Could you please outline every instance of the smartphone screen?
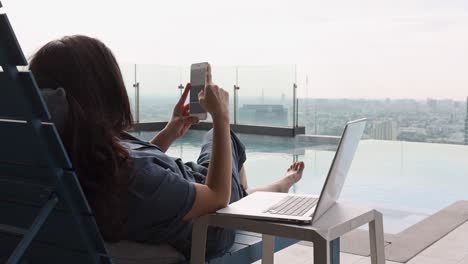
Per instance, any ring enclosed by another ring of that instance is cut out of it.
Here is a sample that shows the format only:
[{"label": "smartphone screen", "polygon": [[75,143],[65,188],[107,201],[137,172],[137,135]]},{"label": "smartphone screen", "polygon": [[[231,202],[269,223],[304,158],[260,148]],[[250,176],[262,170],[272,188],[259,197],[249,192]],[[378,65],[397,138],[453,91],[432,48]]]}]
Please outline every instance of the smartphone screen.
[{"label": "smartphone screen", "polygon": [[205,88],[206,78],[206,73],[208,65],[207,63],[200,63],[196,64],[192,64],[191,69],[191,74],[190,81],[191,85],[190,92],[190,114],[197,114],[206,113],[199,103],[198,96],[199,92]]}]

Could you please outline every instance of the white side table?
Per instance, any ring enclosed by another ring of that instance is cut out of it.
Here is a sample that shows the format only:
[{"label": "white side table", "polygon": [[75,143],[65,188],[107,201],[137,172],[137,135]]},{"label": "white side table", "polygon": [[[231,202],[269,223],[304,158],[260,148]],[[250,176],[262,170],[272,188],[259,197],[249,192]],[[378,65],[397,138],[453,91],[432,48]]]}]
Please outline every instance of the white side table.
[{"label": "white side table", "polygon": [[201,217],[195,221],[192,236],[192,241],[197,241],[192,243],[191,260],[191,264],[205,264],[205,258],[206,236],[208,226],[213,226],[248,231],[262,234],[263,245],[262,248],[262,263],[273,263],[274,253],[274,236],[277,236],[300,240],[309,241],[314,244],[314,264],[330,264],[330,242],[355,229],[365,224],[369,224],[370,248],[372,264],[385,264],[384,242],[382,214],[374,209],[356,206],[350,204],[336,203],[333,207],[328,210],[317,222],[312,225],[298,225],[248,219],[237,217],[214,214]]}]

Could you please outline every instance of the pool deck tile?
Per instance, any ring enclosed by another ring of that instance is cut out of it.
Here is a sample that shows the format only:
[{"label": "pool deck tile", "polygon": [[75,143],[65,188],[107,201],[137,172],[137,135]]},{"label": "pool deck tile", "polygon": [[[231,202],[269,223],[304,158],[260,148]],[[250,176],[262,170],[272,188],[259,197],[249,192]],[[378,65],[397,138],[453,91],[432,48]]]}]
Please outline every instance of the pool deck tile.
[{"label": "pool deck tile", "polygon": [[463,259],[461,262],[457,263],[458,264],[468,264],[468,253]]},{"label": "pool deck tile", "polygon": [[408,262],[409,264],[428,263],[444,263],[449,264],[453,263],[455,264],[468,263],[468,222],[465,223],[453,231],[443,238],[432,245],[410,261]]},{"label": "pool deck tile", "polygon": [[[417,256],[425,253],[428,248],[432,248],[430,257],[435,257],[447,255],[451,255],[452,259],[446,259],[459,261],[464,255],[460,256],[461,252],[468,251],[468,242],[461,246],[460,243],[442,242],[447,240],[451,233],[462,227],[468,219],[468,201],[458,201],[430,216],[400,233],[396,237],[389,246],[385,248],[387,259],[398,262],[407,262]],[[465,238],[460,237],[459,240]],[[449,247],[451,244],[454,246]],[[450,239],[454,240],[455,238]]]}]

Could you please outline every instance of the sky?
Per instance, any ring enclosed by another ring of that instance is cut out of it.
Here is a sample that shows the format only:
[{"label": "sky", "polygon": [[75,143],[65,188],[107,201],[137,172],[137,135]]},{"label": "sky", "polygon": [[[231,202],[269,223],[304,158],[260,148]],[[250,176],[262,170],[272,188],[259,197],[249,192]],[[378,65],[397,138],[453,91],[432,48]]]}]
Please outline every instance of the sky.
[{"label": "sky", "polygon": [[[99,38],[111,48],[122,65],[132,64],[189,65],[195,62],[208,61],[214,65],[214,81],[218,68],[220,82],[230,85],[234,69],[228,65],[243,65],[239,78],[253,81],[240,86],[243,94],[258,95],[263,89],[265,94],[291,93],[290,83],[297,82],[300,97],[323,98],[445,98],[464,100],[468,94],[468,0],[330,0],[326,1],[306,0],[242,0],[230,1],[208,0],[191,1],[175,0],[161,1],[82,0],[78,1],[58,0],[3,0],[4,10],[8,15],[25,53],[29,55],[50,40],[66,35],[83,34]],[[146,74],[150,77],[160,72],[151,73],[149,69]],[[291,73],[292,68],[297,69],[297,74]],[[262,83],[262,88],[255,81]]]}]

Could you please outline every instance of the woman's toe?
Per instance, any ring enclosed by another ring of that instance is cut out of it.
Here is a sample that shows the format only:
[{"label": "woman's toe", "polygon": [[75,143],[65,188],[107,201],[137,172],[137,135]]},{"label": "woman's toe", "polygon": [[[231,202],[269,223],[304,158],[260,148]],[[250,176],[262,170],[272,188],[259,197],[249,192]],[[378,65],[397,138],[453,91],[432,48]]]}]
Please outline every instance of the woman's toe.
[{"label": "woman's toe", "polygon": [[299,164],[299,170],[303,170],[305,166],[304,167],[304,163],[301,161]]},{"label": "woman's toe", "polygon": [[297,171],[299,169],[300,165],[299,161],[298,163],[297,161],[295,164],[295,170]]}]

